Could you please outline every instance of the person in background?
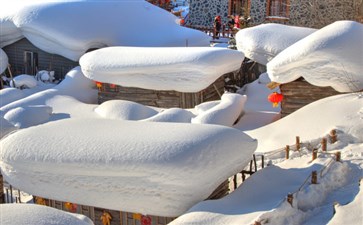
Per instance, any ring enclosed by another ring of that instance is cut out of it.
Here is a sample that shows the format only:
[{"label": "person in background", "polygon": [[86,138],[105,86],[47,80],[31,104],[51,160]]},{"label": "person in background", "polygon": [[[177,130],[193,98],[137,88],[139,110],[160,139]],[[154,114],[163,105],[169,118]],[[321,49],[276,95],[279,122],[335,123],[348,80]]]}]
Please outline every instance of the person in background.
[{"label": "person in background", "polygon": [[215,37],[217,39],[219,39],[219,35],[221,28],[221,24],[222,26],[221,22],[221,18],[218,14],[214,19],[214,23]]}]

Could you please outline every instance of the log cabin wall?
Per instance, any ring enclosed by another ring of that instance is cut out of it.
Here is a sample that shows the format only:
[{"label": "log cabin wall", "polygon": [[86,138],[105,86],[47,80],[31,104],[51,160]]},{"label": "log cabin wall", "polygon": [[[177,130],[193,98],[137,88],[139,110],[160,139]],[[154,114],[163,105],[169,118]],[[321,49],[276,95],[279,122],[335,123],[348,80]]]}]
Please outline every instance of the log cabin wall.
[{"label": "log cabin wall", "polygon": [[136,102],[141,104],[155,107],[166,108],[193,108],[194,106],[207,101],[219,100],[221,95],[224,93],[224,88],[225,84],[224,80],[224,76],[222,76],[208,87],[200,92],[192,93],[185,93],[174,91],[161,91],[136,88],[125,87],[116,85],[108,84],[103,84],[98,93],[98,100],[99,104],[109,100],[124,100]]},{"label": "log cabin wall", "polygon": [[281,103],[281,116],[283,117],[288,115],[303,107],[304,106],[320,99],[335,95],[343,94],[339,92],[330,87],[320,87],[312,85],[306,81],[302,78],[300,78],[292,82],[280,85],[280,90],[284,97]]}]

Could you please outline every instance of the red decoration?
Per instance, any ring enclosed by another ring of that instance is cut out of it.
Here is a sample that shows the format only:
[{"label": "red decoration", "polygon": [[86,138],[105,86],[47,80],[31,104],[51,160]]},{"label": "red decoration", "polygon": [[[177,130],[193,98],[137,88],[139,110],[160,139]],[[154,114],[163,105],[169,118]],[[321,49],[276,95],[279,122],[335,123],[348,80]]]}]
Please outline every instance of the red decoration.
[{"label": "red decoration", "polygon": [[141,220],[141,225],[151,225],[152,223],[151,224],[152,221],[150,216],[146,216],[142,215]]},{"label": "red decoration", "polygon": [[273,107],[277,107],[279,102],[281,102],[283,99],[283,95],[279,93],[275,92],[274,92],[268,96],[268,100],[273,103]]},{"label": "red decoration", "polygon": [[101,88],[102,87],[102,83],[97,81],[96,80],[96,84],[97,88]]}]

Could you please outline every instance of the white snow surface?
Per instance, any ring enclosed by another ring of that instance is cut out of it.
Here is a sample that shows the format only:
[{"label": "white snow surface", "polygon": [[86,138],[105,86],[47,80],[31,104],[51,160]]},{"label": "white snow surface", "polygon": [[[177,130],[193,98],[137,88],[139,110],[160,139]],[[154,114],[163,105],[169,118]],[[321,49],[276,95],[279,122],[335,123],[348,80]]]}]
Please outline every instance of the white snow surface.
[{"label": "white snow surface", "polygon": [[[49,198],[112,209],[133,212],[139,212],[146,215],[156,215],[173,217],[182,214],[194,204],[205,199],[225,180],[246,166],[257,145],[256,141],[252,139],[239,130],[222,126],[173,123],[143,122],[126,121],[105,119],[67,119],[28,128],[19,131],[1,140],[0,165],[5,179],[18,188],[32,194]],[[49,141],[49,133],[57,134],[52,136],[52,141]]]},{"label": "white snow surface", "polygon": [[[316,138],[321,137],[327,134],[333,129],[338,129],[351,135],[354,139],[363,140],[363,124],[362,120],[363,108],[363,98],[361,94],[343,94],[322,99],[314,102],[275,122],[260,128],[254,130],[246,131],[249,135],[258,140],[264,139],[258,143],[257,152],[264,152],[274,150],[289,144],[294,144],[296,135],[306,140],[312,140]],[[278,128],[288,127],[289,132]],[[314,126],[314,130],[310,128]],[[284,142],[283,146],[280,145]]]},{"label": "white snow surface", "polygon": [[134,120],[141,120],[153,116],[158,113],[158,112],[150,107],[134,102],[122,100],[111,100],[103,103],[98,106],[95,110],[95,112],[99,114],[102,117],[111,119]]},{"label": "white snow surface", "polygon": [[4,225],[53,225],[93,225],[93,223],[90,219],[83,215],[70,213],[59,210],[54,208],[33,204],[0,204],[0,223]]},{"label": "white snow surface", "polygon": [[[16,100],[8,104],[4,105],[0,108],[0,114],[3,115],[10,110],[20,107],[25,107],[31,105],[47,105],[51,107],[55,106],[51,104],[53,98],[61,96],[71,96],[75,99],[84,103],[97,103],[97,91],[98,90],[91,88],[95,86],[94,82],[86,78],[82,73],[80,67],[76,67],[67,73],[64,80],[59,84],[53,87],[24,97],[19,99],[15,98]],[[58,105],[57,108],[61,107],[66,108],[66,105]],[[16,96],[18,91],[14,90],[15,94]]]},{"label": "white snow surface", "polygon": [[363,37],[363,24],[352,21],[337,21],[317,31],[287,48],[267,64],[267,71],[272,81],[280,83],[288,83],[302,77],[311,84],[318,86],[330,86],[340,92],[351,92],[363,90],[363,63],[362,59],[363,55],[363,47],[362,43]]},{"label": "white snow surface", "polygon": [[121,86],[160,90],[173,90],[183,92],[197,92],[206,88],[221,76],[225,74],[239,69],[244,57],[242,53],[237,51],[223,48],[201,47],[195,47],[183,48],[177,47],[163,48],[151,47],[147,48],[143,47],[109,47],[90,52],[82,56],[80,60],[80,65],[85,76],[93,80],[108,83],[117,84]]},{"label": "white snow surface", "polygon": [[2,117],[0,115],[0,139],[11,132],[17,129],[17,127],[16,127],[8,121]]},{"label": "white snow surface", "polygon": [[[72,0],[63,1],[59,0],[54,1],[42,0],[27,2],[10,0],[3,3],[0,12],[0,25],[2,29],[0,36],[0,46],[2,47],[12,43],[21,38],[25,37],[32,43],[39,48],[51,54],[58,54],[70,59],[76,61],[89,49],[96,48],[102,48],[108,46],[153,46],[157,47],[184,46],[209,46],[210,37],[203,32],[183,27],[178,24],[179,19],[170,13],[143,0],[116,0],[112,1]],[[143,34],[147,34],[147,39]]]},{"label": "white snow surface", "polygon": [[4,116],[4,118],[16,127],[21,128],[25,128],[48,122],[50,117],[52,113],[52,108],[48,106],[44,105],[31,105],[29,106],[23,107],[19,107],[9,110]]},{"label": "white snow surface", "polygon": [[0,48],[0,74],[4,72],[7,69],[8,65],[8,58],[5,52]]},{"label": "white snow surface", "polygon": [[279,24],[269,23],[267,24],[263,24],[243,29],[237,32],[236,37],[236,41],[237,49],[245,54],[245,58],[246,57],[261,64],[265,65],[278,54],[291,45],[303,38],[311,34],[317,30],[316,29]]},{"label": "white snow surface", "polygon": [[[331,221],[329,221],[328,225],[338,225],[342,224],[359,225],[362,223],[363,219],[363,181],[361,178],[360,185],[360,189],[359,193],[355,196],[354,200],[348,204],[344,205],[340,205],[340,204],[335,205],[335,210],[336,212],[334,216]],[[353,215],[352,214],[356,216],[350,216],[348,215]]]},{"label": "white snow surface", "polygon": [[[323,99],[302,108],[298,111],[269,125],[245,133],[258,140],[258,151],[267,153],[265,156],[272,160],[276,159],[273,165],[266,167],[247,179],[242,185],[229,195],[219,200],[201,202],[192,207],[189,211],[175,220],[170,224],[208,224],[212,225],[227,224],[252,224],[257,221],[274,225],[285,224],[326,224],[333,218],[334,222],[333,207],[334,201],[344,205],[353,200],[359,188],[358,182],[361,178],[363,166],[361,158],[363,153],[363,138],[362,134],[363,126],[363,96],[359,94],[344,94]],[[293,142],[296,135],[300,135],[301,140],[309,140],[309,144],[313,145],[320,142],[319,138],[329,132],[333,128],[338,129],[339,141],[335,144],[329,145],[328,152],[333,153],[341,149],[344,160],[343,163],[331,161],[329,156],[322,154],[316,161],[311,161],[311,151],[308,146],[299,152],[291,153],[290,159],[284,161],[279,154],[268,155],[268,151],[274,152],[277,147],[282,147]],[[341,217],[336,218],[340,225],[339,221],[353,221],[361,222],[361,207],[354,201],[351,212],[346,220]],[[318,185],[304,184],[313,170],[319,171]],[[294,202],[293,207],[286,203],[286,197],[288,193],[294,193]]]},{"label": "white snow surface", "polygon": [[193,123],[198,124],[217,124],[232,127],[242,114],[243,113],[244,105],[247,99],[247,96],[233,93],[224,93],[221,98],[219,104],[201,113],[190,121]]},{"label": "white snow surface", "polygon": [[37,81],[34,76],[25,74],[22,74],[15,77],[10,81],[10,85],[11,87],[20,88],[20,87],[25,88],[33,88],[37,86]]}]

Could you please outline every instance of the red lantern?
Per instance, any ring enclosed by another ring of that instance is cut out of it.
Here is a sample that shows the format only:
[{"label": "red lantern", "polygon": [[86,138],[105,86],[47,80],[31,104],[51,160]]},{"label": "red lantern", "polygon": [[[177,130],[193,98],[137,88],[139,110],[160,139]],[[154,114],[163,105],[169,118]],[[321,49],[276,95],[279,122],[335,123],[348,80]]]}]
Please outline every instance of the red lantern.
[{"label": "red lantern", "polygon": [[101,88],[102,87],[102,83],[97,81],[96,82],[96,86],[97,88]]},{"label": "red lantern", "polygon": [[279,93],[275,92],[274,92],[268,96],[268,100],[272,103],[273,103],[273,107],[277,107],[279,102],[281,102],[283,99],[283,95]]},{"label": "red lantern", "polygon": [[146,216],[142,215],[141,220],[141,225],[151,225],[152,224],[152,220],[150,216]]}]

